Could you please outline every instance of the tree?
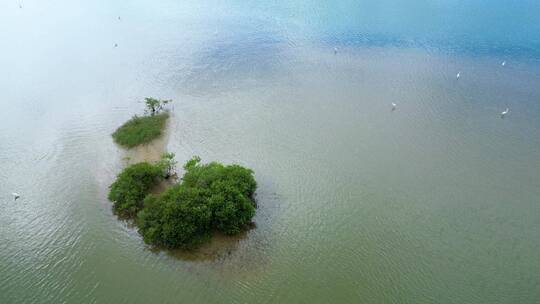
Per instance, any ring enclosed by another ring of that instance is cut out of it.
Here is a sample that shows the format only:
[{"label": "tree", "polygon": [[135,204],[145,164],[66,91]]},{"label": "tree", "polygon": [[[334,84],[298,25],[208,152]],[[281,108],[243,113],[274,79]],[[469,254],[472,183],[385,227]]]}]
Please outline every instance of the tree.
[{"label": "tree", "polygon": [[167,179],[174,175],[175,174],[174,172],[176,167],[177,161],[174,160],[175,154],[173,153],[163,153],[161,157],[161,159],[157,164],[161,169],[163,173],[163,178]]},{"label": "tree", "polygon": [[131,216],[136,215],[139,210],[143,207],[143,201],[145,197],[150,191],[152,187],[159,183],[162,173],[162,171],[156,166],[146,162],[142,162],[127,167],[118,175],[116,180],[110,187],[110,191],[108,197],[113,203],[114,210],[124,216]]},{"label": "tree", "polygon": [[256,188],[256,184],[251,170],[237,165],[226,166],[216,162],[205,164],[200,164],[200,158],[195,157],[183,165],[186,171],[181,182],[170,188],[160,196],[150,195],[144,200],[143,208],[138,215],[139,230],[146,243],[172,248],[192,248],[207,239],[213,231],[220,231],[227,234],[235,234],[246,228],[251,221],[255,213],[255,204],[253,200],[253,195]]},{"label": "tree", "polygon": [[157,196],[149,195],[144,202],[144,208],[138,215],[138,221],[139,231],[142,235],[145,242],[155,245],[170,248],[182,248],[187,249],[192,248],[209,238],[211,230],[211,212],[205,202],[201,194],[199,189],[189,189],[178,185],[171,188],[161,196]]},{"label": "tree", "polygon": [[166,104],[170,103],[173,100],[162,100],[149,97],[147,97],[146,99],[145,97],[145,102],[147,109],[147,110],[152,116],[160,112]]}]

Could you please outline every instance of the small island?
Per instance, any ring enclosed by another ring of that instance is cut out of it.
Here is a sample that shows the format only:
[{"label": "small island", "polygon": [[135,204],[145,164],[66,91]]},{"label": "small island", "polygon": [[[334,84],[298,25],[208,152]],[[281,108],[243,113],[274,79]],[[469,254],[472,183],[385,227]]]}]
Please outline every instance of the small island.
[{"label": "small island", "polygon": [[[113,202],[113,209],[118,216],[133,220],[145,242],[156,247],[171,249],[192,249],[210,239],[213,233],[221,233],[229,235],[237,234],[247,229],[252,222],[256,207],[254,195],[257,186],[252,170],[235,164],[227,165],[216,162],[202,164],[200,158],[195,156],[183,165],[184,173],[179,182],[170,182],[175,176],[176,163],[174,153],[163,153],[159,161],[152,163],[145,161],[129,165],[120,173],[110,187],[108,199]],[[134,117],[112,134],[117,143],[129,148],[148,143],[161,135],[168,115],[167,111],[160,113],[167,102],[147,97],[146,102],[150,115],[142,117]],[[164,190],[158,191],[164,184],[169,185]],[[161,124],[156,123],[155,119],[160,119]]]},{"label": "small island", "polygon": [[166,111],[162,111],[165,105],[172,101],[168,100],[161,100],[153,98],[145,98],[145,102],[147,109],[147,115],[141,116],[135,115],[115,131],[112,135],[115,142],[124,147],[131,148],[142,144],[146,144],[161,136],[167,120],[170,114]]},{"label": "small island", "polygon": [[253,171],[238,165],[225,165],[215,162],[201,165],[199,157],[194,157],[184,165],[185,172],[181,180],[160,194],[152,194],[152,189],[169,176],[175,163],[170,154],[165,154],[162,161],[152,164],[145,162],[130,165],[122,171],[111,186],[108,198],[112,201],[114,210],[120,215],[133,219],[146,243],[160,247],[190,249],[209,239],[214,231],[231,235],[239,233],[248,227],[255,213],[255,202],[253,198],[256,188],[256,182],[253,176]]}]

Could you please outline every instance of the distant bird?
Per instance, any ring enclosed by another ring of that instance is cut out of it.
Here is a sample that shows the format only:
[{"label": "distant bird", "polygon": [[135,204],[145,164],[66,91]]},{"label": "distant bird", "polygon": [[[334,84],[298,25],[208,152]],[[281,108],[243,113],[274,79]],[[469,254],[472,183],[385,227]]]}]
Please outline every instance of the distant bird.
[{"label": "distant bird", "polygon": [[458,72],[456,76],[456,79],[459,79],[460,77],[460,72]]},{"label": "distant bird", "polygon": [[121,20],[121,18],[122,17],[118,16],[118,20]]},{"label": "distant bird", "polygon": [[397,104],[393,102],[391,103],[392,107],[392,111],[395,111],[397,106]]},{"label": "distant bird", "polygon": [[503,66],[507,65],[506,64],[506,61],[504,61],[500,64]]},{"label": "distant bird", "polygon": [[22,4],[19,4],[19,8],[23,9],[22,8]]},{"label": "distant bird", "polygon": [[506,114],[507,115],[509,112],[509,108],[507,108],[502,112],[501,113],[501,118],[504,118]]},{"label": "distant bird", "polygon": [[338,48],[336,47],[334,47],[334,54],[337,54],[338,52]]},{"label": "distant bird", "polygon": [[12,197],[13,196],[15,201],[21,196],[17,193],[12,193]]},{"label": "distant bird", "polygon": [[114,45],[115,48],[119,46],[118,45],[116,42]]}]

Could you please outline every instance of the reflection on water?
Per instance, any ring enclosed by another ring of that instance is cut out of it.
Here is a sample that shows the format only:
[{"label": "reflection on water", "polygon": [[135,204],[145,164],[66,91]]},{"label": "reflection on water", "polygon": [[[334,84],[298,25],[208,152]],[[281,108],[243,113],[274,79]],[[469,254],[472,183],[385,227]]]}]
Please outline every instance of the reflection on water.
[{"label": "reflection on water", "polygon": [[[170,1],[54,1],[25,1],[22,10],[12,3],[0,2],[0,64],[5,72],[0,77],[0,303],[137,303],[160,302],[220,303],[224,302],[373,303],[531,303],[540,297],[539,226],[540,168],[540,89],[538,1],[469,1],[435,2],[421,1],[287,1],[220,2]],[[180,164],[197,154],[205,161],[238,162],[254,169],[258,180],[256,227],[237,238],[216,238],[195,254],[152,251],[128,223],[116,219],[106,198],[109,184],[126,164],[125,156],[158,157],[162,148],[175,153]],[[110,135],[119,125],[144,108],[139,101],[148,96],[175,100],[168,133],[155,147],[144,147],[142,153],[127,152],[114,144]],[[9,193],[19,192],[22,198],[14,202]],[[499,115],[507,106],[511,111],[503,120]]]}]

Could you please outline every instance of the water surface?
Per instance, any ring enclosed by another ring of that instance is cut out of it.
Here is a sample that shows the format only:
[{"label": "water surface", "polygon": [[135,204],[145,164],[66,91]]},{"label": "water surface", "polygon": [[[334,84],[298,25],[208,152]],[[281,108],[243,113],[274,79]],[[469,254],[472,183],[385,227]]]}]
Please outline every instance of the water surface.
[{"label": "water surface", "polygon": [[[48,1],[0,2],[0,210],[0,303],[535,303],[540,296],[540,122],[540,4],[536,1],[341,1],[337,3],[325,1],[73,1]],[[233,240],[218,240],[217,249],[191,255],[152,251],[134,229],[114,216],[106,197],[108,186],[124,165],[127,152],[113,144],[110,134],[118,125],[143,109],[142,98],[149,96],[174,99],[167,146],[181,164],[196,154],[206,161],[236,162],[254,168],[258,182],[256,228]],[[512,110],[504,120],[498,114],[508,106]],[[23,194],[15,203],[9,193]],[[391,101],[399,105],[391,112]]]}]

